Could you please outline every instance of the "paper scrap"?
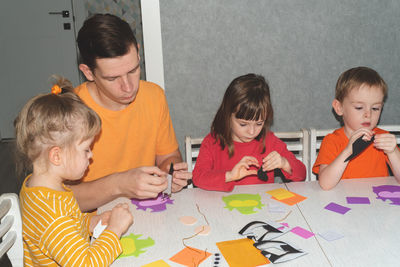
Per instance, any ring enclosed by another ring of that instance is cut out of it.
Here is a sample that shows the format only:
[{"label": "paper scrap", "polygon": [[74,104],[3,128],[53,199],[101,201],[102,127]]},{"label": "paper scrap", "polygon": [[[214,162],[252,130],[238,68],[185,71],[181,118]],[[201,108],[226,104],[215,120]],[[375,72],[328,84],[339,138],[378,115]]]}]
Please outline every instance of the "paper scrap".
[{"label": "paper scrap", "polygon": [[337,204],[333,202],[329,203],[326,207],[325,205],[325,209],[342,214],[343,214],[347,213],[350,209],[350,208]]},{"label": "paper scrap", "polygon": [[332,241],[343,238],[344,236],[343,234],[335,232],[336,231],[329,230],[321,233],[318,233],[318,235],[319,235],[323,238],[328,241]]},{"label": "paper scrap", "polygon": [[179,221],[185,225],[192,225],[196,223],[197,221],[197,219],[195,217],[191,216],[183,216],[179,218]]},{"label": "paper scrap", "polygon": [[191,267],[193,266],[197,266],[211,255],[213,255],[211,253],[198,249],[190,247],[187,246],[179,252],[170,258],[170,260],[177,263],[182,265]]},{"label": "paper scrap", "polygon": [[280,203],[274,202],[269,202],[268,204],[268,208],[269,212],[274,213],[285,213],[287,209],[288,208]]},{"label": "paper scrap", "polygon": [[306,239],[310,238],[310,237],[314,236],[314,233],[307,230],[301,227],[297,226],[293,228],[290,231]]},{"label": "paper scrap", "polygon": [[275,199],[280,200],[281,200],[293,197],[294,195],[293,193],[283,188],[280,188],[272,190],[265,192],[267,193],[274,197]]},{"label": "paper scrap", "polygon": [[246,238],[242,239],[234,240],[220,242],[216,243],[217,246],[224,257],[226,261],[230,267],[252,267],[268,264],[271,262],[267,258],[262,255],[258,249],[253,246],[254,242],[253,240]]},{"label": "paper scrap", "polygon": [[[308,198],[303,196],[302,196],[292,192],[292,193],[294,196],[292,197],[280,200],[277,201],[279,201],[286,204],[291,206],[300,202]],[[278,200],[274,197],[271,198],[276,200]]]},{"label": "paper scrap", "polygon": [[350,204],[370,204],[370,201],[368,197],[346,197],[347,203]]},{"label": "paper scrap", "polygon": [[170,267],[169,263],[168,265],[164,260],[157,260],[159,261],[155,261],[148,264],[143,265],[142,267]]}]

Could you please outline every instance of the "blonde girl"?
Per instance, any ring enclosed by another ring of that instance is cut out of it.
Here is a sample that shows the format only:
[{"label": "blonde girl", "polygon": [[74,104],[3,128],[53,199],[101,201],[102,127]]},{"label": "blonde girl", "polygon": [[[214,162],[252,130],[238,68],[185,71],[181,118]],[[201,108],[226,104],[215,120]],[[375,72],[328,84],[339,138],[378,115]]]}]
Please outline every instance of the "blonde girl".
[{"label": "blonde girl", "polygon": [[[119,239],[132,223],[133,218],[126,205],[120,205],[115,207],[110,211],[97,215],[81,212],[72,192],[64,183],[76,182],[81,179],[87,168],[92,155],[90,147],[93,140],[100,131],[101,127],[101,122],[97,114],[83,103],[78,96],[73,93],[71,84],[65,78],[58,78],[52,89],[52,93],[39,95],[28,101],[19,114],[15,122],[17,148],[21,156],[24,167],[32,170],[31,174],[27,176],[22,186],[20,197],[23,225],[24,261],[26,266],[109,266],[122,251]],[[90,241],[91,233],[96,225],[100,220],[108,226],[105,230],[91,246]]]}]

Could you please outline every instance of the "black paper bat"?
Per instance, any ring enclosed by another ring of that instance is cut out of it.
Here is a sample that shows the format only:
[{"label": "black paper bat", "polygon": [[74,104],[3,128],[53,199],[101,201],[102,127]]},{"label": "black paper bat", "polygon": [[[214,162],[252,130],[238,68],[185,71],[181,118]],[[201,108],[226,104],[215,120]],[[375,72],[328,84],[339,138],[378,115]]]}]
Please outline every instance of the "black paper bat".
[{"label": "black paper bat", "polygon": [[353,143],[352,148],[352,154],[344,161],[346,162],[354,158],[363,152],[374,140],[374,136],[368,141],[362,140],[363,136],[361,136]]}]

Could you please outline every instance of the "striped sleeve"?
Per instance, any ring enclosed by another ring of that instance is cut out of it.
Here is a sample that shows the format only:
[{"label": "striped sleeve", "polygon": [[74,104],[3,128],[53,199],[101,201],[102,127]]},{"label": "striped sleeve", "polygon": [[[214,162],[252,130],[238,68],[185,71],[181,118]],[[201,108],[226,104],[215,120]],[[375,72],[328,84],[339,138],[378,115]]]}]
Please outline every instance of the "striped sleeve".
[{"label": "striped sleeve", "polygon": [[96,241],[92,246],[91,244],[80,235],[75,223],[71,218],[65,216],[61,216],[51,223],[40,238],[40,248],[48,251],[52,259],[54,259],[60,266],[109,266],[118,256],[123,251],[118,237],[111,231],[105,231]]}]

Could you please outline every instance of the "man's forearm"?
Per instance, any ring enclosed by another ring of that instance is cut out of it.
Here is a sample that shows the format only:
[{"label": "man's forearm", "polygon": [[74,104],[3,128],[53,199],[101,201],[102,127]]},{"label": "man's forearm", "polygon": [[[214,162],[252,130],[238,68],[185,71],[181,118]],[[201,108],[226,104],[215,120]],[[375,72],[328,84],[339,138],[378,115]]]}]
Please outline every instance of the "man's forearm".
[{"label": "man's forearm", "polygon": [[88,212],[96,209],[120,196],[120,192],[118,192],[118,187],[115,181],[117,174],[112,174],[93,181],[87,182],[83,182],[79,184],[69,186],[72,190],[82,212]]}]

